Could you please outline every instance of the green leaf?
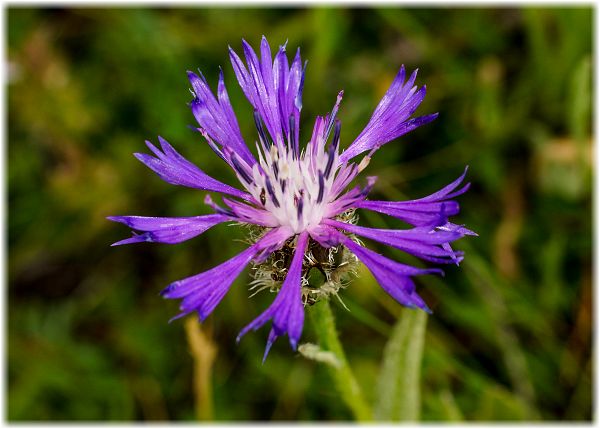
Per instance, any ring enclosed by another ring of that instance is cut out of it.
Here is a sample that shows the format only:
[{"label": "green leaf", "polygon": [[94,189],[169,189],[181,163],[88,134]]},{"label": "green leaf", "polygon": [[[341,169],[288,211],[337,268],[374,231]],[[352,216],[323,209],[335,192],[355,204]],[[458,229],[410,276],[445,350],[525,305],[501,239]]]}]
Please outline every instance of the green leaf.
[{"label": "green leaf", "polygon": [[420,409],[420,373],[427,317],[426,312],[406,308],[402,310],[401,316],[394,328],[391,337],[386,345],[377,387],[377,398],[374,411],[375,419],[381,421],[419,421]]}]

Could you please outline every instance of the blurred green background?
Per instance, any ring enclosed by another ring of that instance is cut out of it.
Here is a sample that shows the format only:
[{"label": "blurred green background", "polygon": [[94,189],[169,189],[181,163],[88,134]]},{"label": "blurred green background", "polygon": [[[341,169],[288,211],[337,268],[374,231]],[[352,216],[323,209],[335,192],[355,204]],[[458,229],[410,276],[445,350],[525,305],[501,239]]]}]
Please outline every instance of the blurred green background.
[{"label": "blurred green background", "polygon": [[[243,134],[250,143],[256,138],[249,103],[243,98],[228,60],[227,44],[240,51],[242,36],[256,47],[263,33],[274,47],[288,39],[288,53],[299,47],[308,63],[304,95],[302,140],[309,138],[314,116],[329,111],[340,88],[346,90],[341,109],[343,147],[361,131],[401,64],[420,69],[418,82],[427,84],[428,93],[419,113],[440,112],[439,119],[384,147],[374,158],[365,174],[380,176],[372,196],[388,199],[425,196],[455,179],[467,163],[472,189],[460,198],[462,213],[455,219],[481,234],[456,243],[467,255],[462,267],[448,266],[445,279],[419,278],[419,290],[434,312],[428,321],[422,371],[422,420],[590,420],[592,416],[591,307],[592,261],[591,8],[547,9],[328,9],[324,8],[246,9],[38,9],[10,7],[7,12],[8,178],[8,420],[193,420],[198,416],[220,420],[347,420],[352,417],[335,392],[323,366],[291,352],[285,338],[276,343],[265,365],[260,364],[268,327],[235,343],[237,332],[273,300],[267,292],[249,300],[247,269],[208,321],[192,342],[205,341],[195,362],[210,382],[211,400],[199,400],[194,381],[194,362],[183,319],[167,325],[178,304],[160,299],[158,292],[172,281],[203,271],[242,250],[243,229],[222,225],[189,242],[172,246],[146,244],[111,249],[110,243],[129,236],[127,227],[106,221],[104,216],[121,214],[187,216],[211,212],[203,203],[205,193],[164,183],[131,155],[160,134],[208,173],[233,184],[236,178],[187,125],[196,123],[186,104],[191,98],[185,71],[200,68],[214,87],[221,64]],[[332,302],[343,346],[366,397],[371,400],[384,346],[401,308],[365,273],[341,294],[351,312]],[[362,225],[400,226],[382,216],[361,212]],[[372,245],[390,257],[415,262],[398,252]],[[317,341],[307,322],[302,341]]]}]

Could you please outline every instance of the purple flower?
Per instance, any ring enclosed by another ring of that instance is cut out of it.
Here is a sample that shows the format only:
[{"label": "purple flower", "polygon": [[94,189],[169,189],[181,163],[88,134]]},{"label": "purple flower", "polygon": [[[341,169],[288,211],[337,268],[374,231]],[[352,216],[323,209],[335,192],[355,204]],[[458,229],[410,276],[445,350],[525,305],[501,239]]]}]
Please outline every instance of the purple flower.
[{"label": "purple flower", "polygon": [[[224,194],[222,207],[207,195],[204,201],[215,210],[215,214],[180,218],[160,218],[133,216],[115,216],[108,219],[126,224],[135,231],[132,237],[113,244],[118,245],[139,242],[179,243],[200,234],[219,223],[232,222],[254,225],[249,247],[234,257],[207,271],[171,284],[161,293],[165,298],[181,299],[179,318],[194,311],[203,321],[220,302],[237,276],[252,262],[254,269],[253,288],[279,290],[272,304],[239,333],[238,340],[247,332],[272,321],[265,357],[277,337],[287,334],[292,348],[296,349],[303,328],[304,306],[329,293],[336,293],[347,273],[358,260],[365,264],[386,292],[405,306],[430,310],[417,293],[413,276],[444,273],[438,268],[421,269],[393,261],[363,246],[357,237],[369,239],[394,247],[426,261],[443,264],[461,262],[464,254],[451,248],[450,243],[466,235],[477,235],[464,227],[450,222],[449,217],[458,214],[460,205],[453,199],[468,190],[469,184],[460,187],[467,170],[451,184],[429,196],[415,200],[393,202],[366,200],[377,178],[367,177],[367,186],[346,188],[368,164],[374,152],[387,143],[436,118],[438,113],[411,118],[426,94],[425,86],[415,87],[416,69],[406,81],[404,66],[400,70],[366,126],[353,143],[340,153],[340,122],[336,117],[343,94],[339,94],[330,115],[316,117],[311,139],[304,145],[300,145],[299,130],[305,68],[298,50],[290,65],[284,44],[273,57],[267,41],[263,36],[259,55],[243,40],[244,62],[230,47],[229,52],[236,78],[253,108],[257,131],[256,158],[243,139],[220,72],[216,98],[202,74],[188,73],[195,97],[190,104],[201,133],[215,153],[233,169],[241,184],[241,190],[214,179],[181,156],[167,141],[159,136],[160,150],[148,141],[147,145],[154,155],[134,154],[138,159],[169,183]],[[375,229],[356,225],[355,209],[371,210],[400,219],[413,227],[405,230]],[[315,266],[323,275],[328,288],[310,285],[308,273]],[[367,153],[359,162],[352,161],[356,156]]]}]

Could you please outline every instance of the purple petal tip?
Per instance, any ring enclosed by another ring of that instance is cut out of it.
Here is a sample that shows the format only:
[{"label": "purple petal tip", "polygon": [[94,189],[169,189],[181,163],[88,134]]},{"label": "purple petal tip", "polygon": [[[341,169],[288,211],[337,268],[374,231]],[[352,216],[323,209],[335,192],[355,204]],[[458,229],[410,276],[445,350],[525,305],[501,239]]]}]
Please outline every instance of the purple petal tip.
[{"label": "purple petal tip", "polygon": [[291,348],[295,351],[297,350],[298,340],[294,338],[290,338],[289,340]]},{"label": "purple petal tip", "polygon": [[177,286],[176,282],[170,284],[161,291],[160,292],[159,294],[164,297],[167,298],[169,298],[168,294],[174,290]]},{"label": "purple petal tip", "polygon": [[422,310],[429,314],[433,314],[433,311],[426,305],[425,304],[422,308]]}]

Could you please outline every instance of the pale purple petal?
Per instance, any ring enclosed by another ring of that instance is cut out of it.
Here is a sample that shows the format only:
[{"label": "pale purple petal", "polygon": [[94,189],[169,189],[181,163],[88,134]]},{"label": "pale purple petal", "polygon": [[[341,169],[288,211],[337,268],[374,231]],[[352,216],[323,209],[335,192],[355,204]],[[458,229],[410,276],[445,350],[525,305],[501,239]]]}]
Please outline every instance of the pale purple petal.
[{"label": "pale purple petal", "polygon": [[223,198],[223,202],[228,206],[238,219],[241,222],[249,223],[266,227],[275,227],[279,225],[278,220],[274,217],[272,213],[266,210],[243,203],[225,198]]},{"label": "pale purple petal", "polygon": [[356,186],[340,197],[328,204],[325,213],[327,218],[331,218],[351,208],[357,207],[358,203],[366,198],[368,194],[372,189],[377,180],[377,176],[367,176],[367,185],[364,187]]},{"label": "pale purple petal", "polygon": [[304,232],[298,236],[296,249],[286,277],[276,297],[271,305],[259,316],[244,328],[238,336],[238,341],[250,330],[256,330],[263,326],[267,321],[272,320],[273,324],[265,354],[265,358],[272,344],[276,338],[287,333],[291,347],[295,350],[302,333],[304,318],[304,312],[302,300],[301,283],[302,269],[304,254],[308,240],[308,233]]},{"label": "pale purple petal", "polygon": [[108,217],[109,220],[123,223],[135,230],[145,232],[142,234],[137,234],[130,238],[112,244],[112,246],[140,242],[155,242],[171,244],[178,243],[197,236],[219,223],[224,222],[232,218],[221,214],[213,214],[211,215],[188,217],[177,217],[173,218],[167,217],[120,216],[112,216]]},{"label": "pale purple petal", "polygon": [[184,158],[165,140],[159,136],[162,152],[151,143],[147,141],[146,143],[149,149],[154,153],[156,157],[147,154],[139,153],[134,154],[137,158],[167,183],[226,194],[247,200],[251,198],[250,195],[223,183],[209,176],[193,164]]}]

